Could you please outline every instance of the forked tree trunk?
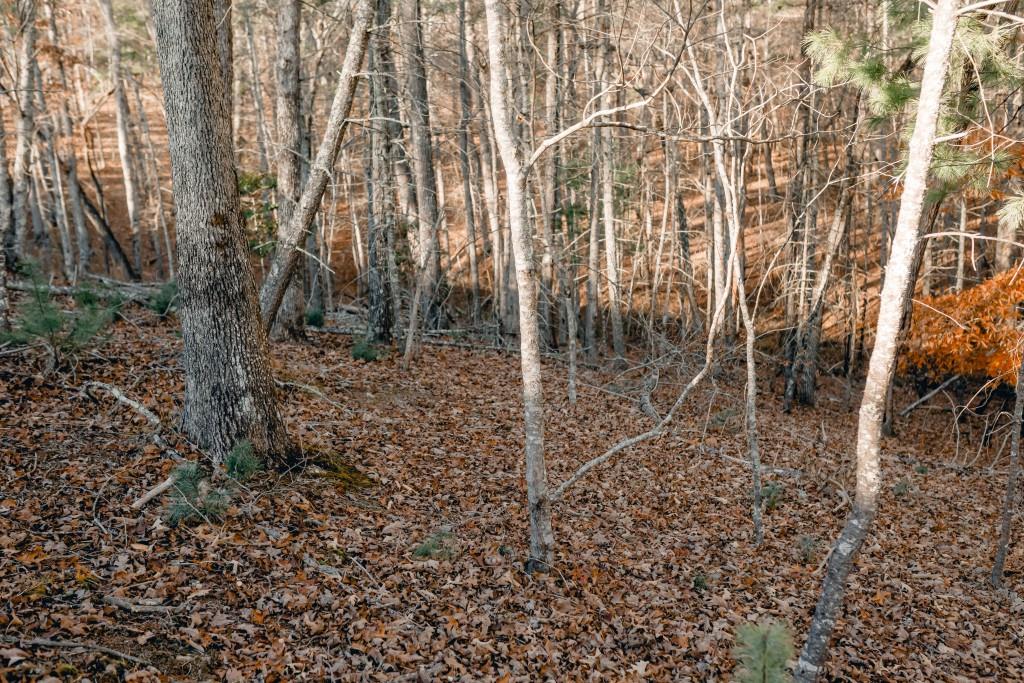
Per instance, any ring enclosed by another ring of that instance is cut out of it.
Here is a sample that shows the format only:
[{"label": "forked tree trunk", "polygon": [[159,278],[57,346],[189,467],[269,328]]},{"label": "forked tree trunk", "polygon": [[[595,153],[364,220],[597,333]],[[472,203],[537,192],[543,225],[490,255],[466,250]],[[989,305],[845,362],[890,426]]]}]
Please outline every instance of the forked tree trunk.
[{"label": "forked tree trunk", "polygon": [[218,60],[214,0],[156,0],[153,4],[177,213],[178,274],[186,386],[182,424],[185,434],[219,462],[237,444],[248,440],[256,453],[280,465],[293,461],[296,451],[278,411],[266,336],[261,324],[254,277],[249,265],[234,164],[230,114]]},{"label": "forked tree trunk", "polygon": [[371,20],[373,16],[373,3],[369,0],[359,0],[354,10],[354,21],[325,132],[297,207],[286,229],[280,233],[275,257],[260,292],[260,302],[264,328],[269,332],[276,316],[292,272],[301,254],[297,247],[304,242],[311,227],[336,161],[356,87],[358,74],[367,45]]},{"label": "forked tree trunk", "polygon": [[914,128],[908,151],[908,162],[893,244],[881,297],[878,323],[860,410],[856,451],[857,461],[857,482],[854,506],[829,558],[822,590],[808,634],[794,673],[797,683],[810,683],[818,678],[843,600],[846,581],[876,513],[881,485],[880,442],[886,392],[891,385],[897,353],[897,343],[905,303],[910,294],[908,283],[912,276],[921,227],[921,217],[950,51],[957,22],[958,0],[938,0],[933,14],[931,31]]},{"label": "forked tree trunk", "polygon": [[509,109],[510,87],[507,71],[508,57],[507,24],[503,0],[485,0],[486,19],[490,65],[490,98],[495,138],[507,181],[508,212],[515,262],[519,301],[520,352],[523,387],[525,442],[525,463],[530,531],[530,568],[543,568],[553,563],[554,539],[551,524],[551,501],[545,465],[540,341],[537,304],[537,278],[533,255],[533,240],[526,213],[526,173],[522,145],[516,134]]},{"label": "forked tree trunk", "polygon": [[[301,103],[300,80],[301,59],[300,47],[301,3],[297,0],[281,0],[277,9],[277,41],[275,118],[277,131],[276,150],[278,236],[288,228],[300,197],[301,133],[300,107]],[[305,301],[304,291],[305,259],[298,258],[271,333],[271,339],[294,339],[302,336],[304,327]]]}]

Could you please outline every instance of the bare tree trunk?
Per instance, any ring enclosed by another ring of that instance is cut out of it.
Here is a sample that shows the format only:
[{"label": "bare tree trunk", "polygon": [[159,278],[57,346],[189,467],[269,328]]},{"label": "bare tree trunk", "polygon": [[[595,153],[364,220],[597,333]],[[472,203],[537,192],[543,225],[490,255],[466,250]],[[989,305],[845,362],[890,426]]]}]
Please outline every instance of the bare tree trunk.
[{"label": "bare tree trunk", "polygon": [[10,327],[10,305],[7,287],[7,275],[8,267],[6,246],[13,231],[13,219],[11,201],[11,185],[8,168],[4,103],[7,96],[6,89],[0,86],[0,331],[8,331]]},{"label": "bare tree trunk", "polygon": [[533,243],[525,206],[526,174],[522,145],[516,134],[509,109],[510,85],[507,72],[508,56],[507,23],[504,6],[500,0],[485,0],[486,19],[490,65],[490,97],[495,137],[507,180],[509,221],[515,258],[519,300],[520,353],[523,382],[526,477],[530,530],[530,568],[543,568],[553,563],[554,539],[551,524],[551,500],[548,486],[544,450],[543,399],[537,301],[537,286],[536,267],[533,260]]},{"label": "bare tree trunk", "polygon": [[[393,299],[398,293],[393,287],[398,275],[392,273],[395,228],[394,185],[392,175],[394,164],[389,124],[385,120],[388,108],[385,76],[379,67],[382,42],[388,40],[387,32],[378,30],[371,38],[369,63],[371,93],[370,104],[370,158],[368,166],[368,261],[367,284],[369,307],[367,339],[375,343],[391,343],[393,326],[398,324]],[[377,2],[377,27],[386,26],[390,9],[386,2]]]},{"label": "bare tree trunk", "polygon": [[[60,54],[57,58],[60,85],[65,93],[58,113],[60,134],[63,144],[62,156],[67,190],[67,201],[74,226],[77,245],[77,251],[72,279],[72,283],[87,272],[91,255],[90,237],[86,224],[77,169],[77,160],[73,143],[74,133],[70,110],[70,90],[64,62],[64,56]],[[55,45],[60,44],[60,37],[52,0],[48,5],[49,33],[51,43]]]},{"label": "bare tree trunk", "polygon": [[959,233],[957,239],[957,248],[956,271],[954,290],[956,292],[961,292],[964,286],[965,272],[965,258],[966,236],[968,220],[968,215],[966,199],[962,197],[959,203]]},{"label": "bare tree trunk", "polygon": [[417,267],[417,296],[422,298],[418,311],[420,315],[410,320],[408,339],[415,341],[422,316],[426,328],[438,328],[443,322],[437,299],[440,282],[438,236],[440,221],[437,186],[433,158],[433,150],[422,26],[419,0],[399,0],[400,38],[405,57],[406,87],[409,99],[410,154],[415,178],[417,202],[417,241],[415,254]]},{"label": "bare tree trunk", "polygon": [[[277,7],[277,42],[275,115],[277,131],[276,147],[278,239],[290,224],[300,197],[301,131],[300,109],[301,105],[300,78],[301,61],[300,46],[301,4],[299,0],[282,0]],[[304,282],[306,270],[304,258],[298,258],[270,335],[273,340],[294,339],[303,337],[305,308]]]},{"label": "bare tree trunk", "polygon": [[878,498],[881,487],[880,443],[885,397],[894,373],[900,327],[906,301],[921,229],[921,217],[935,137],[936,127],[952,42],[957,22],[958,0],[938,0],[933,14],[930,40],[922,79],[916,119],[908,152],[908,161],[895,234],[882,293],[874,347],[872,353],[859,416],[857,447],[857,482],[854,506],[829,558],[821,594],[794,676],[799,683],[810,683],[818,678],[842,603],[847,578],[878,509]]},{"label": "bare tree trunk", "polygon": [[1019,458],[1022,421],[1024,417],[1024,356],[1023,356],[1016,383],[1013,419],[1012,424],[1010,458],[1007,485],[1002,508],[996,553],[990,577],[991,584],[996,588],[1002,588],[1004,567],[1009,548],[1010,530],[1019,474]]},{"label": "bare tree trunk", "polygon": [[374,4],[369,0],[360,0],[354,11],[354,21],[325,132],[297,207],[286,230],[280,234],[274,260],[261,289],[260,299],[263,324],[268,333],[272,326],[292,272],[301,254],[297,247],[302,243],[311,227],[336,160],[357,83],[358,72],[366,49]]},{"label": "bare tree trunk", "polygon": [[470,272],[472,319],[475,324],[480,321],[480,284],[476,238],[476,220],[474,210],[470,159],[469,154],[469,137],[471,117],[471,94],[469,82],[470,75],[466,39],[466,11],[465,0],[458,1],[459,46],[459,85],[460,117],[458,133],[459,159],[462,181],[468,245],[467,244]]},{"label": "bare tree trunk", "polygon": [[132,238],[132,263],[137,273],[141,276],[143,271],[141,228],[139,217],[139,198],[133,162],[133,151],[130,147],[129,132],[130,114],[121,71],[121,53],[120,42],[110,0],[99,0],[110,50],[110,60],[109,69],[115,103],[117,137],[127,212]]},{"label": "bare tree trunk", "polygon": [[13,243],[3,247],[10,250],[8,257],[25,258],[26,242],[31,224],[30,189],[31,146],[34,133],[34,107],[33,88],[35,57],[35,31],[36,0],[17,0],[17,17],[19,24],[19,38],[16,51],[18,70],[17,76],[18,98],[17,102],[19,110],[15,119],[15,156],[13,162],[13,222],[14,226]]},{"label": "bare tree trunk", "polygon": [[214,0],[156,0],[153,5],[176,202],[179,262],[180,312],[184,345],[183,362],[186,376],[185,401],[182,422],[184,432],[219,463],[232,448],[246,440],[257,453],[280,465],[294,461],[296,449],[278,412],[266,335],[261,326],[254,276],[249,265],[240,209],[231,135],[231,119],[218,60]]}]

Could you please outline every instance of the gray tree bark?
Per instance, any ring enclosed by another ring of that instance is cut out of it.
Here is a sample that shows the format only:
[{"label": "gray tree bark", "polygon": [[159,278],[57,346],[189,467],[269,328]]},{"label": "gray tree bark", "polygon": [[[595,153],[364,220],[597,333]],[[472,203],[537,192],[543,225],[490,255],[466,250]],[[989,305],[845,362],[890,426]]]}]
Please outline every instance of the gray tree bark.
[{"label": "gray tree bark", "polygon": [[172,174],[177,210],[178,275],[186,384],[182,426],[185,433],[218,462],[237,444],[247,440],[258,454],[278,464],[292,462],[297,453],[278,411],[265,331],[261,327],[255,280],[248,262],[233,155],[230,114],[217,51],[217,30],[214,0],[154,0],[153,7],[168,132]]},{"label": "gray tree bark", "polygon": [[913,133],[909,145],[907,166],[894,239],[880,301],[879,319],[860,410],[856,450],[857,462],[857,484],[853,509],[834,546],[828,562],[821,594],[793,676],[798,683],[810,683],[818,678],[843,600],[846,581],[878,509],[878,498],[881,487],[880,444],[886,394],[891,385],[896,362],[897,346],[904,306],[910,294],[910,286],[921,228],[921,217],[949,57],[957,22],[958,0],[938,0],[933,12],[931,32]]},{"label": "gray tree bark", "polygon": [[135,271],[141,276],[143,269],[141,227],[138,208],[140,203],[133,161],[133,152],[130,147],[129,132],[130,114],[121,71],[121,53],[120,42],[110,0],[99,0],[110,50],[109,74],[112,84],[115,103],[116,125],[119,155],[122,168],[122,174],[127,212],[132,238],[132,261]]},{"label": "gray tree bark", "polygon": [[539,326],[537,305],[538,285],[533,255],[533,238],[527,218],[525,201],[527,172],[521,140],[517,137],[509,109],[510,87],[508,76],[508,44],[505,8],[501,0],[485,0],[486,19],[490,65],[490,98],[495,138],[507,181],[508,215],[515,261],[519,300],[520,353],[523,382],[526,481],[530,524],[530,568],[543,568],[553,563],[554,539],[551,524],[551,499],[548,485],[544,449],[544,419]]},{"label": "gray tree bark", "polygon": [[263,324],[268,333],[273,324],[290,278],[301,253],[297,248],[305,239],[311,227],[336,160],[357,84],[358,74],[366,49],[374,6],[370,0],[360,0],[355,8],[353,26],[324,134],[297,207],[285,231],[280,233],[274,259],[261,289],[260,300]]},{"label": "gray tree bark", "polygon": [[18,0],[16,8],[19,28],[16,51],[18,68],[17,79],[18,96],[16,101],[19,109],[15,117],[15,154],[13,162],[13,244],[4,244],[10,251],[8,255],[20,259],[25,256],[26,243],[31,225],[30,187],[31,146],[34,133],[34,100],[32,96],[34,75],[36,28],[36,0]]},{"label": "gray tree bark", "polygon": [[[300,109],[301,105],[300,78],[301,63],[300,44],[301,4],[299,0],[282,0],[277,7],[277,49],[276,72],[277,87],[275,104],[277,133],[276,148],[278,240],[290,224],[300,197],[301,133]],[[305,300],[303,283],[305,279],[305,259],[298,258],[271,332],[271,338],[276,340],[301,338],[304,330]]]}]

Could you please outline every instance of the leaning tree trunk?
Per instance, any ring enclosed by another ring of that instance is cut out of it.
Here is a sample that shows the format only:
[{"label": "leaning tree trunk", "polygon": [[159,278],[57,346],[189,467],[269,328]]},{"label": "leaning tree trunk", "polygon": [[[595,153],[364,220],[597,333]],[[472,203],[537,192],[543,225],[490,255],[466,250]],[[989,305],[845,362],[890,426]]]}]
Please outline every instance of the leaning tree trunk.
[{"label": "leaning tree trunk", "polygon": [[269,332],[275,319],[289,280],[301,254],[297,245],[303,244],[311,227],[336,160],[357,84],[357,76],[366,50],[373,11],[372,0],[360,0],[354,11],[354,21],[325,132],[300,199],[293,215],[285,230],[280,233],[274,260],[259,293],[264,328]]},{"label": "leaning tree trunk", "polygon": [[553,563],[554,539],[551,524],[551,501],[548,485],[544,452],[543,399],[537,297],[537,278],[533,255],[532,236],[526,215],[526,171],[522,146],[516,134],[509,109],[510,89],[507,71],[508,56],[507,31],[504,6],[500,0],[486,0],[485,5],[490,65],[490,94],[494,133],[506,178],[510,229],[515,262],[519,301],[520,352],[523,387],[525,441],[525,463],[530,533],[530,568],[543,568]]},{"label": "leaning tree trunk", "polygon": [[[300,43],[301,4],[298,0],[281,0],[277,10],[277,25],[278,47],[276,66],[277,87],[275,104],[277,133],[276,148],[278,237],[290,223],[300,196],[301,131],[300,110],[300,74],[301,66]],[[293,339],[303,336],[305,300],[303,283],[305,279],[305,259],[299,258],[296,264],[271,333],[271,339]]]},{"label": "leaning tree trunk", "polygon": [[881,488],[880,443],[886,393],[891,384],[895,367],[898,339],[905,301],[910,295],[909,281],[914,271],[915,252],[920,236],[920,222],[935,138],[937,120],[957,18],[958,0],[939,0],[934,11],[930,38],[913,132],[908,151],[908,162],[896,229],[882,293],[874,347],[871,357],[859,417],[857,445],[857,481],[854,507],[834,547],[828,563],[824,583],[807,638],[796,667],[795,680],[804,683],[815,681],[821,671],[830,639],[842,604],[846,581],[852,567],[854,558],[862,545],[877,511],[879,493]]},{"label": "leaning tree trunk", "polygon": [[261,326],[254,276],[249,265],[234,164],[230,114],[218,61],[214,0],[155,0],[153,7],[168,132],[172,177],[177,208],[178,279],[186,380],[182,425],[186,435],[219,462],[235,446],[246,440],[256,453],[280,465],[293,461],[296,451],[278,411],[266,336]]},{"label": "leaning tree trunk", "polygon": [[122,174],[127,212],[132,238],[132,263],[137,274],[143,275],[141,227],[139,215],[139,197],[133,162],[133,152],[130,148],[129,134],[130,116],[121,70],[121,48],[110,0],[100,0],[110,51],[110,62],[109,67],[115,103],[116,125],[118,148],[122,169]]}]

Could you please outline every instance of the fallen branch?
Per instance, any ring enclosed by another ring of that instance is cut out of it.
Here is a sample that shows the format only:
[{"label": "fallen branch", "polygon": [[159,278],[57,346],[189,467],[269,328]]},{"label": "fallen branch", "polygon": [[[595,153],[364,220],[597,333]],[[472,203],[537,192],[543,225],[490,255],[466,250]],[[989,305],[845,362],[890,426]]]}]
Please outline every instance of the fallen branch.
[{"label": "fallen branch", "polygon": [[18,639],[4,638],[6,642],[29,647],[82,649],[94,651],[126,661],[145,666],[151,665],[148,661],[126,654],[117,650],[96,644],[77,641],[54,640],[39,638],[26,641],[19,641]]},{"label": "fallen branch", "polygon": [[151,605],[149,604],[140,604],[132,603],[124,599],[111,595],[106,595],[102,597],[103,602],[135,614],[149,614],[158,613],[163,614],[179,612],[184,606]]},{"label": "fallen branch", "polygon": [[949,378],[937,387],[922,397],[905,408],[900,413],[900,417],[905,417],[916,408],[925,403],[956,380],[961,379],[959,374]]},{"label": "fallen branch", "polygon": [[[106,383],[91,380],[83,385],[83,389],[90,398],[97,399],[90,393],[90,389],[101,389],[109,393],[120,403],[132,409],[143,417],[154,429],[151,439],[163,452],[174,460],[180,462],[184,462],[185,458],[169,445],[161,433],[163,426],[158,416],[139,402],[130,398],[119,389]],[[130,505],[133,510],[139,510],[152,500],[170,489],[176,481],[175,475],[173,474],[149,490]]]}]

